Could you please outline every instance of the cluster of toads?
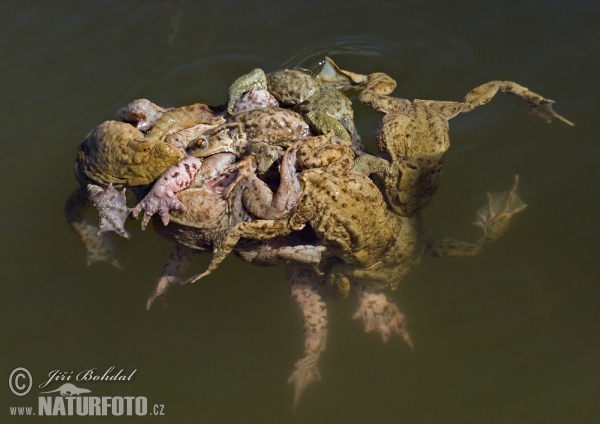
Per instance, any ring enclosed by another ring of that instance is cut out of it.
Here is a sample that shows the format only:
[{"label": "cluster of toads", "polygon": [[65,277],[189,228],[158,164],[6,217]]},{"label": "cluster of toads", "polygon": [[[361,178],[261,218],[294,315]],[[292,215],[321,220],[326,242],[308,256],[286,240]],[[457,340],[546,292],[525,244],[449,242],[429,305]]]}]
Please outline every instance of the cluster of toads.
[{"label": "cluster of toads", "polygon": [[[325,348],[327,332],[326,296],[354,294],[359,302],[354,318],[363,321],[366,331],[377,331],[385,342],[395,333],[412,345],[402,312],[381,290],[396,288],[406,273],[425,255],[452,257],[474,255],[505,232],[512,216],[525,208],[517,193],[518,176],[507,193],[488,194],[488,204],[476,213],[483,237],[472,243],[455,240],[431,240],[424,237],[421,210],[428,205],[439,184],[444,153],[449,148],[448,121],[460,113],[467,112],[490,101],[498,91],[509,94],[530,111],[547,121],[554,118],[573,125],[550,108],[553,102],[511,81],[491,81],[470,91],[462,102],[407,100],[389,96],[397,83],[383,72],[364,75],[342,70],[328,57],[318,75],[301,70],[281,70],[267,75],[259,68],[237,79],[230,87],[227,106],[213,107],[201,104],[165,109],[145,99],[135,100],[119,112],[120,121],[107,121],[92,130],[78,150],[75,174],[81,186],[67,200],[66,211],[71,227],[81,237],[88,254],[88,263],[103,259],[118,267],[108,230],[128,238],[124,223],[130,213],[134,218],[143,212],[142,229],[156,213],[155,231],[176,243],[155,289],[148,301],[147,307],[172,284],[180,284],[196,252],[212,250],[213,258],[206,272],[188,280],[193,282],[215,270],[232,250],[244,260],[262,266],[285,263],[287,281],[293,298],[304,314],[304,350],[289,380],[295,387],[295,405],[308,384],[321,379],[316,363]],[[377,136],[378,156],[369,153],[358,136],[346,90],[360,90],[359,100],[383,115]],[[87,221],[83,213],[92,203],[100,215],[99,229]],[[125,188],[135,194],[136,206],[130,209],[126,204]]]}]

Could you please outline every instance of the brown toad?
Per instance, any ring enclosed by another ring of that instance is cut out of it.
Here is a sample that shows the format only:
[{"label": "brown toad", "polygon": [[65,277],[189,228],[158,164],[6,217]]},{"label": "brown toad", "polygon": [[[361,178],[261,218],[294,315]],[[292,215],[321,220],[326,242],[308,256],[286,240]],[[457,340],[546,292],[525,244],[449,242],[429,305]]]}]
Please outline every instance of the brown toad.
[{"label": "brown toad", "polygon": [[[325,347],[327,314],[322,300],[328,291],[343,295],[353,289],[360,302],[354,318],[363,320],[366,331],[376,330],[385,342],[393,334],[398,334],[411,346],[403,314],[387,297],[379,292],[384,289],[394,289],[425,253],[435,256],[469,256],[479,253],[484,246],[500,237],[506,230],[511,217],[525,208],[516,192],[518,179],[509,193],[491,197],[486,208],[478,213],[484,236],[474,243],[453,240],[433,241],[424,239],[421,215],[405,217],[392,212],[386,205],[381,193],[368,177],[352,170],[354,154],[348,144],[334,138],[331,134],[298,141],[289,151],[297,150],[296,161],[301,172],[298,178],[300,185],[299,192],[289,191],[292,201],[285,202],[286,208],[279,207],[273,202],[254,206],[250,211],[260,219],[240,223],[227,233],[225,238],[215,242],[213,259],[206,272],[189,280],[194,282],[212,272],[241,239],[268,240],[287,235],[309,225],[326,249],[317,272],[292,262],[288,267],[288,281],[305,316],[305,350],[290,379],[296,390],[295,404],[308,384],[319,379],[317,361]],[[293,162],[294,156],[290,154],[287,159]]]},{"label": "brown toad", "polygon": [[[131,103],[119,113],[121,117],[136,124],[138,129],[129,123],[116,121],[107,121],[94,128],[79,147],[76,162],[76,174],[80,187],[69,198],[65,207],[67,219],[72,229],[80,236],[88,254],[88,264],[101,259],[119,265],[112,256],[113,244],[107,234],[95,234],[94,227],[83,215],[92,202],[100,214],[99,233],[114,231],[127,238],[127,233],[121,223],[130,211],[125,205],[125,193],[116,191],[114,187],[128,187],[138,191],[143,189],[157,179],[167,169],[181,160],[184,156],[183,151],[191,139],[223,122],[222,112],[202,104],[195,104],[178,108],[164,109],[144,99],[140,99]],[[143,134],[138,128],[149,130],[148,134]]]},{"label": "brown toad", "polygon": [[267,75],[260,68],[238,78],[230,88],[228,109],[232,110],[234,104],[247,92],[266,89],[282,105],[293,107],[304,115],[311,112],[312,116],[308,121],[318,134],[325,134],[331,129],[335,129],[337,135],[344,139],[351,139],[357,144],[356,148],[357,152],[361,152],[365,149],[361,143],[355,128],[351,101],[340,91],[324,81],[319,75],[314,76],[305,71],[284,69]]},{"label": "brown toad", "polygon": [[188,148],[188,153],[193,156],[200,157],[206,157],[216,153],[227,152],[233,153],[238,157],[243,157],[247,154],[258,152],[259,168],[259,173],[264,174],[283,153],[282,146],[288,146],[297,140],[310,135],[310,130],[302,116],[288,109],[274,108],[264,108],[240,113],[234,116],[232,120],[220,125],[193,141]]},{"label": "brown toad", "polygon": [[[187,157],[180,163],[172,167],[159,178],[148,195],[135,207],[133,215],[137,216],[141,211],[145,211],[142,227],[144,230],[153,213],[159,212],[162,222],[155,221],[155,231],[176,243],[155,291],[148,301],[148,309],[155,298],[163,294],[169,285],[180,281],[180,277],[187,269],[196,251],[212,250],[213,244],[224,237],[227,232],[237,224],[255,219],[249,210],[254,202],[279,204],[276,195],[274,199],[270,192],[265,199],[248,196],[248,192],[263,184],[256,176],[256,160],[251,155],[234,164],[236,157],[230,153],[220,153],[202,160],[192,157]],[[292,261],[307,265],[319,263],[321,252],[325,249],[320,246],[302,244],[302,238],[296,236],[260,243],[248,243],[238,247],[238,253],[244,260],[260,265],[272,265],[285,261]],[[281,173],[290,172],[284,165]]]},{"label": "brown toad", "polygon": [[367,173],[373,172],[382,186],[387,201],[394,212],[406,216],[413,215],[430,202],[440,182],[443,155],[450,146],[448,131],[448,121],[459,114],[467,112],[487,103],[499,92],[510,94],[524,107],[548,122],[555,118],[569,125],[573,124],[553,111],[551,106],[554,101],[547,99],[513,82],[507,81],[491,81],[470,91],[462,102],[423,100],[407,100],[388,96],[396,86],[396,82],[386,74],[377,72],[369,75],[363,75],[341,70],[329,59],[330,70],[323,77],[330,82],[349,86],[356,85],[364,88],[359,97],[361,101],[384,115],[377,136],[377,142],[381,158],[376,158],[366,155],[358,159],[356,168]]},{"label": "brown toad", "polygon": [[[212,271],[237,242],[241,236],[252,239],[264,240],[298,231],[309,225],[332,256],[341,258],[345,263],[354,264],[364,267],[372,265],[387,247],[392,237],[387,224],[386,206],[381,193],[368,177],[352,170],[354,154],[348,143],[333,139],[334,135],[332,131],[328,135],[306,138],[289,148],[286,154],[289,162],[283,161],[282,167],[293,168],[296,161],[302,171],[297,179],[291,172],[281,183],[275,197],[279,202],[261,202],[268,197],[271,189],[265,184],[259,184],[248,196],[258,193],[256,201],[248,202],[248,208],[252,214],[262,219],[241,226],[229,234],[225,242],[214,247],[216,255],[205,275]],[[346,295],[351,287],[339,285],[341,292]],[[366,233],[363,228],[370,228]]]}]

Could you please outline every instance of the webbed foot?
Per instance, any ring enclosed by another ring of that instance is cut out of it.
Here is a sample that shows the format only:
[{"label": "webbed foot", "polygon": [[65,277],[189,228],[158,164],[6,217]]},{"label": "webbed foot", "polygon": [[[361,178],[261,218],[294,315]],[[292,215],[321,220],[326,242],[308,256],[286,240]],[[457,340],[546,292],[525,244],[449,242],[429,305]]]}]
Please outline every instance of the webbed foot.
[{"label": "webbed foot", "polygon": [[98,234],[98,227],[94,225],[84,216],[84,212],[89,208],[90,202],[85,189],[80,187],[69,196],[64,208],[66,217],[69,224],[72,229],[79,237],[84,245],[87,255],[87,265],[100,261],[107,262],[121,270],[121,266],[114,254],[118,246],[109,233]]},{"label": "webbed foot", "polygon": [[304,391],[311,383],[321,381],[321,376],[318,370],[317,365],[320,355],[325,350],[328,328],[327,309],[326,304],[317,287],[322,278],[314,275],[311,271],[304,268],[293,265],[286,267],[286,278],[289,284],[292,298],[299,307],[304,317],[304,349],[302,357],[295,363],[295,368],[288,381],[289,383],[294,385],[294,401],[293,406],[295,410]]},{"label": "webbed foot", "polygon": [[158,298],[165,294],[170,285],[175,284],[181,284],[181,280],[180,276],[187,271],[194,257],[194,251],[186,247],[179,245],[175,245],[168,260],[164,266],[161,276],[158,281],[155,289],[148,299],[146,306],[148,311],[151,307],[153,302]]},{"label": "webbed foot", "polygon": [[358,287],[355,290],[359,303],[358,309],[352,318],[362,320],[365,326],[365,332],[377,331],[385,344],[393,334],[400,335],[412,350],[414,345],[406,328],[406,321],[405,317],[396,305],[388,299],[385,294],[376,292],[363,287]]},{"label": "webbed foot", "polygon": [[198,171],[202,163],[199,159],[192,156],[187,156],[178,163],[167,170],[155,183],[148,195],[132,210],[132,217],[137,218],[140,212],[145,211],[141,226],[144,231],[152,215],[158,212],[164,225],[167,226],[170,220],[169,210],[176,210],[182,212],[186,211],[185,205],[178,200],[175,193],[189,187]]},{"label": "webbed foot", "polygon": [[88,184],[87,189],[89,193],[89,197],[99,214],[99,220],[98,235],[104,232],[113,231],[125,238],[130,238],[124,227],[124,223],[132,210],[126,206],[126,201],[125,188],[121,191],[116,190],[110,182],[106,190],[97,185]]},{"label": "webbed foot", "polygon": [[295,411],[302,395],[305,389],[312,383],[321,381],[321,376],[317,367],[318,355],[313,355],[302,358],[296,362],[294,371],[288,379],[288,383],[294,385],[294,391],[293,410]]},{"label": "webbed foot", "polygon": [[514,96],[517,102],[531,113],[539,117],[549,123],[554,118],[559,120],[570,126],[574,126],[573,123],[555,112],[552,108],[553,100],[547,99],[512,81],[490,81],[470,91],[466,96],[463,104],[457,105],[463,108],[461,112],[467,112],[490,101],[498,91]]},{"label": "webbed foot", "polygon": [[325,57],[323,66],[317,77],[321,80],[340,90],[348,90],[354,88],[360,88],[368,82],[368,76],[343,70],[338,67],[331,58]]},{"label": "webbed foot", "polygon": [[488,204],[477,211],[478,219],[473,223],[483,229],[484,235],[480,242],[485,244],[494,241],[504,234],[507,229],[511,219],[514,215],[525,209],[527,205],[522,202],[517,192],[519,177],[516,175],[511,191],[499,193],[487,193],[488,199]]},{"label": "webbed foot", "polygon": [[76,222],[71,222],[71,226],[73,229],[79,236],[84,245],[87,255],[87,264],[88,266],[96,262],[106,262],[118,269],[123,269],[120,263],[115,257],[115,253],[118,248],[118,246],[112,238],[109,233],[97,234],[97,228],[85,221],[78,221]]},{"label": "webbed foot", "polygon": [[556,102],[548,99],[544,99],[538,100],[533,102],[523,98],[517,97],[517,102],[521,105],[531,113],[537,116],[549,124],[553,118],[558,120],[570,126],[574,126],[575,124],[557,113],[553,110],[552,105]]}]

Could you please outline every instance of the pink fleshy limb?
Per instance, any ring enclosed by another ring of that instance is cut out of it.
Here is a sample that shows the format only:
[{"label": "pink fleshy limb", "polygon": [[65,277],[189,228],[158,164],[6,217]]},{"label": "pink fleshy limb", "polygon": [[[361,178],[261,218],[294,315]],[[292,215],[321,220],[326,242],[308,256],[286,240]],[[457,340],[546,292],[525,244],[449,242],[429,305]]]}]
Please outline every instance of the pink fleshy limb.
[{"label": "pink fleshy limb", "polygon": [[402,337],[412,350],[414,345],[406,328],[406,321],[405,317],[396,305],[388,299],[385,294],[362,287],[359,287],[354,290],[359,303],[357,310],[352,319],[361,319],[365,326],[365,332],[376,331],[382,338],[383,342],[387,342],[389,338],[392,334],[397,334]]},{"label": "pink fleshy limb", "polygon": [[145,230],[150,219],[153,214],[158,213],[161,217],[163,224],[168,225],[170,218],[169,211],[173,209],[182,212],[186,212],[186,208],[176,197],[174,194],[190,186],[202,163],[199,159],[191,156],[187,156],[178,163],[167,170],[155,183],[153,187],[146,197],[132,210],[132,216],[136,219],[141,211],[145,211],[141,229]]}]

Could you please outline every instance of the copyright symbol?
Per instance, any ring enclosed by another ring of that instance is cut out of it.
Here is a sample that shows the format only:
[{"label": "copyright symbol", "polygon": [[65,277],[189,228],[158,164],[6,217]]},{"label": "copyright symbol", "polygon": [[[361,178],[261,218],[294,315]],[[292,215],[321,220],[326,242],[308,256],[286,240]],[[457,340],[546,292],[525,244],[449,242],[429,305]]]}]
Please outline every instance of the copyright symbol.
[{"label": "copyright symbol", "polygon": [[32,377],[29,371],[26,368],[20,367],[12,371],[9,377],[9,387],[12,392],[17,396],[24,396],[31,390],[32,386]]}]

